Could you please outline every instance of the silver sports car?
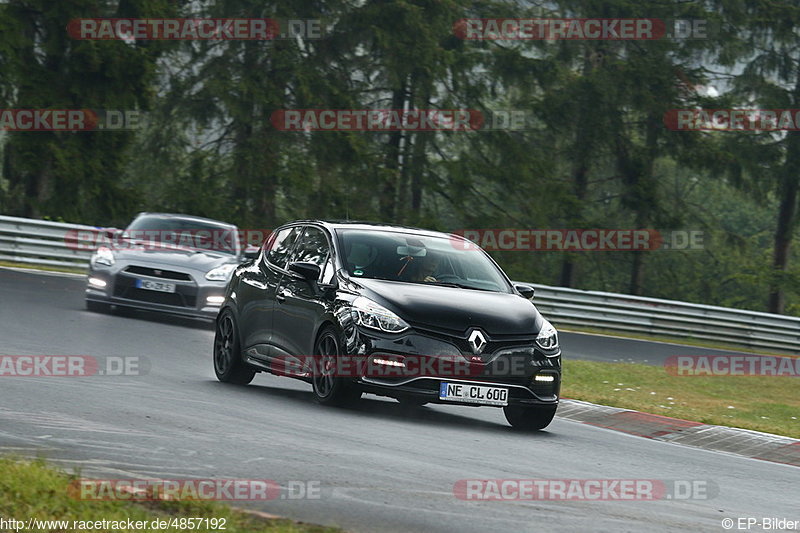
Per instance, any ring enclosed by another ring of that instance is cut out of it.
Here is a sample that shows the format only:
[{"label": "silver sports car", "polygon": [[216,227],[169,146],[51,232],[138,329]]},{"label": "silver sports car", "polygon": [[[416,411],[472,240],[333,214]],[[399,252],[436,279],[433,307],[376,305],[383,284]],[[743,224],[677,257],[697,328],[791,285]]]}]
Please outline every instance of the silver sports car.
[{"label": "silver sports car", "polygon": [[247,257],[237,226],[214,220],[186,215],[158,213],[140,213],[125,230],[109,230],[104,244],[98,248],[91,257],[86,290],[86,307],[93,311],[106,311],[112,306],[145,309],[195,317],[215,318],[224,299],[224,290],[234,268]]}]

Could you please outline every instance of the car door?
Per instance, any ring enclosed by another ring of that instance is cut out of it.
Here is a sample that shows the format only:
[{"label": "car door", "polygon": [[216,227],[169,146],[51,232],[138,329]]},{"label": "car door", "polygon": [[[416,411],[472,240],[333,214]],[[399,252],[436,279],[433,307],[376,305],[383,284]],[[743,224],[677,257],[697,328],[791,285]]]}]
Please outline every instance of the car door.
[{"label": "car door", "polygon": [[237,292],[237,297],[240,302],[240,322],[242,334],[243,347],[246,354],[257,359],[265,360],[270,356],[272,340],[273,316],[277,288],[291,253],[302,230],[302,226],[291,226],[276,231],[271,239],[265,245],[264,249],[252,266],[244,271]]},{"label": "car door", "polygon": [[[328,292],[296,275],[289,273],[282,278],[277,292],[273,323],[272,345],[280,355],[313,355],[315,336],[323,316],[330,305]],[[332,249],[327,235],[321,228],[314,226],[307,226],[292,255],[291,262],[307,262],[319,266],[321,271],[318,283],[324,286],[331,283],[334,273]]]}]

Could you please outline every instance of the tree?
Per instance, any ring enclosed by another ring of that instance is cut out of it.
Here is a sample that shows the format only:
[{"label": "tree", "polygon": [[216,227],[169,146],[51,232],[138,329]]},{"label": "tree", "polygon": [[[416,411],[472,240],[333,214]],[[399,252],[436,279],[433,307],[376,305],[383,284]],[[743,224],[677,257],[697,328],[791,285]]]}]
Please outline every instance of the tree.
[{"label": "tree", "polygon": [[[800,37],[800,6],[792,1],[731,3],[720,2],[720,6],[727,22],[740,31],[743,37],[719,49],[717,60],[728,68],[741,70],[733,82],[733,93],[744,107],[759,107],[763,109],[800,109],[800,53],[796,45]],[[745,172],[749,180],[769,183],[779,203],[773,238],[772,273],[767,307],[770,312],[783,313],[785,309],[787,288],[799,283],[790,274],[791,248],[798,223],[798,205],[800,194],[800,131],[777,133],[745,134],[728,140],[727,144],[738,165],[733,177]],[[737,179],[736,184],[753,188],[751,184]]]},{"label": "tree", "polygon": [[[0,33],[0,60],[3,65],[5,92],[7,106],[16,108],[128,110],[145,109],[150,105],[157,58],[165,45],[151,42],[138,42],[73,40],[67,33],[67,23],[74,18],[107,16],[126,17],[164,16],[169,14],[171,3],[167,0],[152,0],[147,2],[86,0],[67,0],[59,2],[44,0],[11,0],[0,6],[0,20],[5,28]],[[88,132],[9,132],[4,149],[3,173],[9,184],[9,194],[3,207],[5,211],[24,216],[47,216],[96,222],[110,222],[125,212],[131,196],[115,177],[120,174],[133,133],[129,132],[92,131]]]}]

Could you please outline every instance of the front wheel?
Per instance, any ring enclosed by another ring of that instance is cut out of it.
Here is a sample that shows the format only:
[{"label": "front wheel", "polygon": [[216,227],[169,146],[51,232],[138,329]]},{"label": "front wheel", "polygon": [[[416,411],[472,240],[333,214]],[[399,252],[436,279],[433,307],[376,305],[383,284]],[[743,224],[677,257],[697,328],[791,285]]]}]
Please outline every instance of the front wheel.
[{"label": "front wheel", "polygon": [[320,334],[315,345],[314,366],[312,380],[313,393],[316,401],[322,405],[342,406],[356,401],[361,395],[361,391],[346,377],[337,376],[337,359],[341,353],[339,336],[333,327],[327,327]]},{"label": "front wheel", "polygon": [[507,406],[503,408],[506,419],[514,429],[522,431],[532,431],[544,429],[550,424],[556,412],[557,406]]},{"label": "front wheel", "polygon": [[251,382],[256,372],[248,368],[242,360],[239,343],[239,334],[234,317],[230,311],[226,309],[216,322],[216,329],[213,352],[214,370],[219,381],[229,383],[245,385]]}]

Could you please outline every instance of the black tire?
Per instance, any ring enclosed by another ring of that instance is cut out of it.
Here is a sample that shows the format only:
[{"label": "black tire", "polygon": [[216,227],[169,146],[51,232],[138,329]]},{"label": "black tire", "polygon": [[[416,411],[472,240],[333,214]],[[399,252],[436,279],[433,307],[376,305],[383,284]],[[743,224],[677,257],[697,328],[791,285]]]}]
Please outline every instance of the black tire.
[{"label": "black tire", "polygon": [[503,408],[506,419],[513,428],[522,431],[534,431],[543,429],[550,424],[556,412],[557,406],[507,406]]},{"label": "black tire", "polygon": [[88,311],[100,313],[108,313],[110,310],[110,304],[95,301],[87,300],[85,302],[86,308]]},{"label": "black tire", "polygon": [[219,317],[216,322],[213,359],[215,373],[219,381],[233,384],[246,385],[252,381],[256,372],[246,366],[241,357],[238,328],[230,310],[225,310]]},{"label": "black tire", "polygon": [[341,342],[340,337],[332,326],[328,326],[321,331],[315,344],[312,383],[312,387],[315,400],[322,405],[337,406],[344,406],[355,402],[360,398],[362,391],[352,383],[350,377],[336,377],[336,359],[341,353]]}]

